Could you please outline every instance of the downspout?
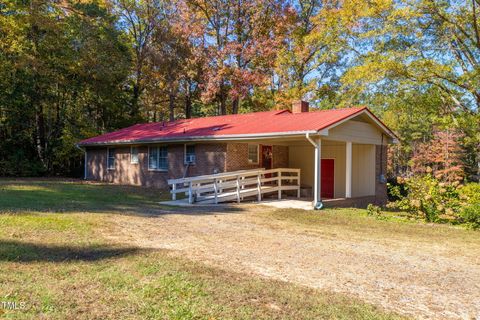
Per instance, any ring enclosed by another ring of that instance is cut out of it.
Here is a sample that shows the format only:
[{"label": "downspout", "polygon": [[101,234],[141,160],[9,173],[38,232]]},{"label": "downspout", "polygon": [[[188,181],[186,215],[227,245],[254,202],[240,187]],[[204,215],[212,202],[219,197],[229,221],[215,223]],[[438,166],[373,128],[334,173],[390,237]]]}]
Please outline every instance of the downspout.
[{"label": "downspout", "polygon": [[319,192],[318,187],[319,187],[321,182],[319,181],[320,177],[319,172],[318,172],[321,161],[321,156],[318,144],[311,138],[309,133],[307,132],[305,138],[314,146],[315,150],[315,161],[314,176],[315,174],[314,181],[315,179],[314,186],[314,197],[313,206],[314,210],[318,210],[322,209],[324,205],[323,204],[319,196]]},{"label": "downspout", "polygon": [[84,152],[84,175],[83,179],[86,180],[87,180],[87,152],[86,148],[82,148],[77,144],[74,145],[80,150]]},{"label": "downspout", "polygon": [[380,174],[378,178],[380,183],[384,184],[387,182],[384,171],[383,170],[383,161],[384,143],[384,135],[382,132],[381,136],[381,140],[380,155]]}]

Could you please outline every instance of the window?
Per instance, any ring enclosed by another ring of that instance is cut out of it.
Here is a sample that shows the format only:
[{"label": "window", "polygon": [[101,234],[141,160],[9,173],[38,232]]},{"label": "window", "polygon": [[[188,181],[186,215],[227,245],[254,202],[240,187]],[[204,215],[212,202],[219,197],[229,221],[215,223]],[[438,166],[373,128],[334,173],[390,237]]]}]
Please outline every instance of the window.
[{"label": "window", "polygon": [[168,170],[168,153],[167,148],[166,146],[163,146],[159,147],[149,147],[149,158],[148,169],[151,170],[165,171]]},{"label": "window", "polygon": [[131,147],[131,164],[137,164],[139,163],[138,152],[138,147]]},{"label": "window", "polygon": [[108,148],[107,167],[110,171],[111,170],[115,169],[115,149],[113,148]]},{"label": "window", "polygon": [[259,145],[250,145],[249,143],[248,148],[248,162],[252,164],[258,164],[259,160]]},{"label": "window", "polygon": [[185,145],[185,156],[184,163],[187,164],[194,164],[196,160],[195,147],[195,145]]}]

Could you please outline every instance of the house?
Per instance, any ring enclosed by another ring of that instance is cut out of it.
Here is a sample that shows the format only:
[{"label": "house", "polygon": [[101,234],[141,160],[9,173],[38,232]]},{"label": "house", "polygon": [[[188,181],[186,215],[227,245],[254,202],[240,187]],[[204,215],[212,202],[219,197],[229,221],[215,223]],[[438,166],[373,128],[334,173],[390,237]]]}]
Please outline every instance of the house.
[{"label": "house", "polygon": [[387,157],[386,146],[395,141],[395,135],[367,107],[310,111],[308,102],[300,101],[293,104],[292,111],[281,110],[180,120],[169,122],[138,124],[130,127],[81,141],[77,145],[85,151],[85,179],[153,187],[166,188],[169,179],[257,168],[301,168],[301,182],[302,194],[313,197],[314,205],[325,199],[342,199],[342,204],[361,205],[386,202],[385,176]]}]

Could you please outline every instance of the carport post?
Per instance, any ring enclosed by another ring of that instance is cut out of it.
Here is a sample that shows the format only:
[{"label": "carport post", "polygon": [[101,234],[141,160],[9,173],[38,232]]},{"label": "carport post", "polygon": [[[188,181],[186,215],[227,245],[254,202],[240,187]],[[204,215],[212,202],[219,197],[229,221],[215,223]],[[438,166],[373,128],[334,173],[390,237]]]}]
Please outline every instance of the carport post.
[{"label": "carport post", "polygon": [[323,206],[321,202],[321,138],[319,137],[311,138],[307,132],[306,136],[307,140],[314,146],[314,188],[313,193],[314,199],[313,204],[314,208],[320,208]]},{"label": "carport post", "polygon": [[352,196],[352,142],[347,140],[346,145],[346,180],[345,187],[346,185],[345,196],[347,198],[351,198]]},{"label": "carport post", "polygon": [[314,206],[316,207],[321,201],[321,139],[317,137],[315,152],[315,184],[314,189],[315,187],[314,194]]}]

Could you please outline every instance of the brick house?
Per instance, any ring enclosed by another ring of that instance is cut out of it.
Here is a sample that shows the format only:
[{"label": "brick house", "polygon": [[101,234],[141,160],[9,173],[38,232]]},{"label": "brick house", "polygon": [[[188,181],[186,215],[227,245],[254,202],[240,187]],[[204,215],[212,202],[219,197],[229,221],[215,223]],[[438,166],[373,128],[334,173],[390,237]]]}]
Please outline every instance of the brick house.
[{"label": "brick house", "polygon": [[171,122],[139,124],[79,142],[78,146],[85,151],[85,179],[151,187],[166,188],[169,179],[257,168],[301,168],[301,181],[306,195],[310,195],[316,203],[323,199],[340,199],[352,205],[362,205],[372,202],[382,204],[386,202],[386,186],[384,176],[387,160],[386,146],[395,140],[395,135],[367,108],[350,108],[314,111],[309,112],[309,104],[301,100],[292,106],[292,111],[285,110],[178,120]]}]

